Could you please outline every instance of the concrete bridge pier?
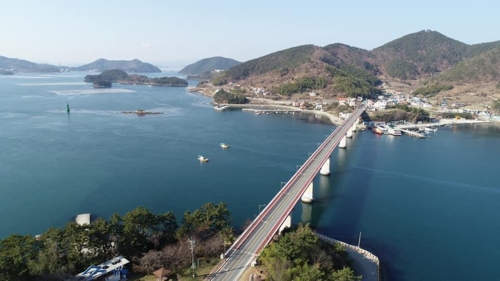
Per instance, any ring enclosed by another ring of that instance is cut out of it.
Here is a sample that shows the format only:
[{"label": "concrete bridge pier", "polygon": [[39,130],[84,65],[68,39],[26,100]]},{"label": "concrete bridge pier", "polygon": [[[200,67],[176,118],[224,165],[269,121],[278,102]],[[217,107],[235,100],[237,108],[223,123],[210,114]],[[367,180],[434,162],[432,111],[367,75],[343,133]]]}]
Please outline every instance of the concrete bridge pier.
[{"label": "concrete bridge pier", "polygon": [[281,226],[280,225],[279,232],[277,233],[281,234],[282,231],[286,228],[290,228],[292,224],[292,222],[291,215],[288,215],[287,217]]},{"label": "concrete bridge pier", "polygon": [[301,201],[305,203],[312,203],[314,201],[313,194],[313,182],[311,182],[308,187],[304,193],[301,198]]},{"label": "concrete bridge pier", "polygon": [[330,159],[329,157],[323,165],[320,171],[320,174],[326,176],[330,175],[331,171],[330,173]]},{"label": "concrete bridge pier", "polygon": [[356,132],[357,129],[356,124],[353,124],[352,129],[350,129],[354,132]]},{"label": "concrete bridge pier", "polygon": [[352,138],[353,134],[353,132],[352,128],[353,127],[349,128],[346,134],[347,139],[348,138]]},{"label": "concrete bridge pier", "polygon": [[340,148],[346,148],[346,142],[347,144],[346,136],[344,136],[341,140],[338,146]]}]

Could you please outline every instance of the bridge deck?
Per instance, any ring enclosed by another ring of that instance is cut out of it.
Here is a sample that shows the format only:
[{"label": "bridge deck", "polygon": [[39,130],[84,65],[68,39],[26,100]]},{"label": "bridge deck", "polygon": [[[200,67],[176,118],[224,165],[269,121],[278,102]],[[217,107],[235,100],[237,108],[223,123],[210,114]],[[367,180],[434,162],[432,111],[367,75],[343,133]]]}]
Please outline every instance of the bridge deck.
[{"label": "bridge deck", "polygon": [[284,221],[323,165],[348,131],[355,123],[364,110],[364,108],[359,108],[354,112],[339,126],[329,136],[306,161],[250,225],[228,250],[226,254],[228,258],[224,263],[209,280],[237,280],[265,246],[270,242]]}]

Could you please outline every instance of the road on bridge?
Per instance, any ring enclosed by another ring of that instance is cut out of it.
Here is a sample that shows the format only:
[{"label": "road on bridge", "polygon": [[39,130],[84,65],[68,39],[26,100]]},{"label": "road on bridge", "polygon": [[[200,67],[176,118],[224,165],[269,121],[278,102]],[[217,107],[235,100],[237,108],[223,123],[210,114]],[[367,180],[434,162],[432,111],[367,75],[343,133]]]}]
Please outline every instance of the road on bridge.
[{"label": "road on bridge", "polygon": [[287,183],[278,193],[228,250],[226,254],[227,259],[217,271],[212,276],[209,280],[214,280],[235,281],[241,276],[246,268],[255,260],[262,249],[270,242],[305,191],[323,165],[348,131],[355,123],[364,110],[361,106],[355,111],[340,126],[339,125],[307,160]]}]

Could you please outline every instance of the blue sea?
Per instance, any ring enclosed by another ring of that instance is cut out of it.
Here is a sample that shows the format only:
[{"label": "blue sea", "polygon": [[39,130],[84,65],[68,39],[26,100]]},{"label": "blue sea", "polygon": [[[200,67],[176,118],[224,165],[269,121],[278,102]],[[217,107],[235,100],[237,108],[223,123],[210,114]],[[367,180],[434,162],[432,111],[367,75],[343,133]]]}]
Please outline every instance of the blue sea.
[{"label": "blue sea", "polygon": [[[123,214],[138,206],[144,206],[157,213],[173,210],[179,220],[185,210],[192,210],[207,202],[226,202],[234,218],[234,225],[238,230],[247,219],[253,219],[259,211],[259,205],[266,204],[297,169],[325,138],[335,127],[312,115],[286,114],[257,115],[239,110],[216,112],[210,104],[211,99],[181,88],[153,87],[115,84],[111,90],[95,89],[83,81],[83,71],[58,74],[26,74],[0,77],[0,239],[12,234],[39,234],[52,226],[61,227],[81,212],[107,218],[114,213]],[[318,176],[314,182],[316,202],[309,206],[299,202],[293,212],[293,223],[309,222],[318,232],[356,245],[361,233],[361,246],[379,256],[385,280],[496,280],[500,256],[496,247],[500,244],[500,224],[496,215],[500,200],[498,166],[500,131],[498,127],[483,125],[456,125],[441,128],[426,139],[380,136],[368,131],[356,132],[345,150],[336,150],[331,157],[332,174],[328,177]],[[163,112],[159,115],[137,116],[120,113],[139,109]],[[200,154],[210,159],[210,163],[198,163],[197,158]],[[220,141],[232,146],[226,150],[220,148]],[[70,115],[65,112],[67,102],[71,109]],[[176,73],[161,73],[169,77]]]}]

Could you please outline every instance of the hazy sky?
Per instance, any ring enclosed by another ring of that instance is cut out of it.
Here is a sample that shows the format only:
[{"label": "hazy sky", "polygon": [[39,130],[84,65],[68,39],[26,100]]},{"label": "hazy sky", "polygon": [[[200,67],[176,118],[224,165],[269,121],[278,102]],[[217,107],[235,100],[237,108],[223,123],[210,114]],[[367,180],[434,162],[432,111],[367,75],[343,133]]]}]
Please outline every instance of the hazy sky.
[{"label": "hazy sky", "polygon": [[223,56],[243,61],[262,56],[272,52],[304,44],[325,45],[338,42],[370,50],[407,34],[426,29],[438,31],[451,38],[470,44],[500,40],[499,1],[442,1],[436,0],[402,1],[374,0],[344,1],[331,0],[319,1],[266,1],[256,0],[246,1],[198,0],[174,1],[166,0],[144,1],[78,0],[12,1],[0,0],[0,55],[13,58],[21,58],[36,62],[67,65],[78,65],[88,63],[99,58],[131,60],[135,58],[164,67],[179,67],[206,57]]}]

